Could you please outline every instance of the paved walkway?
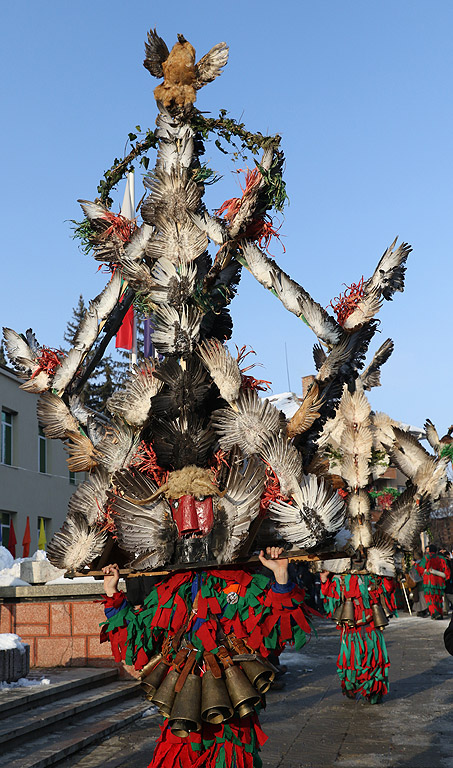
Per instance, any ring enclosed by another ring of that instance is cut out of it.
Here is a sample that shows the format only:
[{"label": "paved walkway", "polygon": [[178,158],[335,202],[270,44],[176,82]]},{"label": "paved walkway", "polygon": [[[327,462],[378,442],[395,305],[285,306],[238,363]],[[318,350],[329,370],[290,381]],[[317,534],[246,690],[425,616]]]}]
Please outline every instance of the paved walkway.
[{"label": "paved walkway", "polygon": [[[341,694],[335,666],[338,649],[338,634],[331,622],[321,621],[318,625],[318,634],[302,652],[286,652],[283,659],[290,669],[284,678],[286,685],[284,691],[268,694],[268,707],[261,717],[262,726],[270,738],[262,750],[263,768],[423,768],[451,768],[453,764],[453,658],[445,652],[442,635],[448,622],[407,617],[404,613],[402,618],[392,620],[385,632],[392,664],[390,672],[391,690],[381,706],[372,706],[361,700],[357,702],[344,698]],[[122,732],[60,764],[62,768],[145,768],[150,761],[158,730],[159,717],[153,715],[143,718]]]}]

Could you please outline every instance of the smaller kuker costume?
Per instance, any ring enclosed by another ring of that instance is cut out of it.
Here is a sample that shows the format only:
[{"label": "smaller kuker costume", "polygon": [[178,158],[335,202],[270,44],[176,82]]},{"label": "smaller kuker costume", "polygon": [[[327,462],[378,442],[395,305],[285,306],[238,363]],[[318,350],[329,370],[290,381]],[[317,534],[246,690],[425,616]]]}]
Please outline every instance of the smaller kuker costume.
[{"label": "smaller kuker costume", "polygon": [[423,589],[426,602],[431,618],[440,620],[443,616],[443,600],[445,592],[445,585],[450,576],[450,569],[445,559],[437,553],[437,548],[431,545],[427,549],[423,557],[415,567],[422,578],[423,582]]},{"label": "smaller kuker costume", "polygon": [[387,616],[395,612],[394,592],[396,584],[394,579],[365,573],[344,573],[340,575],[330,574],[325,582],[320,584],[327,615],[337,621],[341,634],[340,649],[337,664],[343,694],[350,698],[355,698],[358,693],[374,704],[379,703],[388,690],[388,672],[390,664],[387,652],[383,631],[388,622]]}]

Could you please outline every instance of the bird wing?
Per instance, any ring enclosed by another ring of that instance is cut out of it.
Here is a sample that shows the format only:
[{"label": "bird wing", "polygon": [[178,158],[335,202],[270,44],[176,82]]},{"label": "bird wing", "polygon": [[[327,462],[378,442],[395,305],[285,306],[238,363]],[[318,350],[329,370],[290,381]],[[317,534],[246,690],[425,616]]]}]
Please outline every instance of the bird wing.
[{"label": "bird wing", "polygon": [[425,422],[424,427],[427,439],[432,448],[438,452],[439,451],[440,443],[439,437],[436,429],[434,425],[431,420],[427,419]]},{"label": "bird wing", "polygon": [[145,505],[135,504],[133,499],[140,501],[152,495],[157,489],[157,485],[141,473],[124,470],[115,474],[114,481],[118,491],[125,494],[128,498],[108,492],[109,505],[114,515],[117,539],[120,546],[127,551],[134,554],[140,562],[140,568],[154,568],[168,563],[172,556],[177,535],[176,527],[173,521],[169,504],[163,496]]},{"label": "bird wing", "polygon": [[314,382],[301,404],[299,408],[290,420],[287,427],[287,434],[289,439],[308,430],[320,415],[320,409],[324,398],[319,396],[319,388],[318,383]]},{"label": "bird wing", "polygon": [[362,299],[358,303],[353,311],[346,319],[343,325],[344,329],[350,331],[370,321],[379,311],[383,303],[383,299],[377,287],[376,286],[373,290],[367,291]]},{"label": "bird wing", "polygon": [[224,495],[217,502],[216,516],[217,520],[214,525],[212,544],[215,557],[219,563],[231,561],[235,559],[248,536],[251,523],[258,516],[261,496],[264,490],[265,476],[264,466],[256,457],[246,461],[241,461],[234,453],[226,481]]},{"label": "bird wing", "polygon": [[164,76],[162,65],[165,62],[169,55],[169,51],[163,39],[158,36],[156,29],[148,31],[147,42],[145,40],[145,57],[143,65],[155,78],[163,78]]},{"label": "bird wing", "polygon": [[321,344],[315,344],[313,347],[313,357],[316,369],[318,372],[325,361],[327,357],[326,353],[324,349]]},{"label": "bird wing", "polygon": [[407,243],[403,243],[394,251],[397,239],[387,248],[379,262],[373,275],[364,285],[365,293],[370,294],[375,290],[387,300],[391,300],[393,295],[397,291],[403,292],[404,288],[405,265],[408,256],[412,249]]},{"label": "bird wing", "polygon": [[208,370],[213,380],[219,389],[222,398],[231,404],[237,400],[241,387],[242,379],[240,370],[237,361],[232,356],[226,346],[216,339],[208,339],[198,346],[197,353],[205,366]]},{"label": "bird wing", "polygon": [[95,447],[89,437],[79,431],[67,433],[68,441],[65,443],[64,448],[68,454],[67,463],[69,470],[73,472],[89,471],[98,465],[98,461],[95,450]]},{"label": "bird wing", "polygon": [[380,347],[374,356],[372,360],[361,376],[362,385],[364,389],[369,390],[373,387],[381,386],[380,375],[380,370],[382,366],[389,358],[393,352],[394,346],[392,339],[387,339]]},{"label": "bird wing", "polygon": [[227,63],[229,50],[228,45],[224,42],[220,42],[213,47],[210,51],[201,58],[196,66],[196,78],[193,86],[198,90],[206,84],[212,81],[221,74],[221,70]]},{"label": "bird wing", "polygon": [[38,421],[42,424],[45,436],[52,439],[65,439],[69,432],[78,432],[78,424],[70,410],[61,398],[50,392],[43,392],[40,397],[37,404],[37,413]]},{"label": "bird wing", "polygon": [[10,361],[15,367],[23,370],[30,374],[37,370],[39,366],[37,359],[37,350],[31,346],[23,336],[17,333],[12,329],[4,327],[3,332],[7,355]]},{"label": "bird wing", "polygon": [[84,356],[84,351],[81,349],[77,349],[74,347],[69,352],[58,367],[52,381],[52,388],[58,392],[63,392],[72,380],[76,373]]},{"label": "bird wing", "polygon": [[428,453],[414,436],[394,426],[393,429],[396,441],[391,452],[391,456],[392,460],[403,473],[413,481],[416,474],[423,463],[430,462],[433,457]]}]

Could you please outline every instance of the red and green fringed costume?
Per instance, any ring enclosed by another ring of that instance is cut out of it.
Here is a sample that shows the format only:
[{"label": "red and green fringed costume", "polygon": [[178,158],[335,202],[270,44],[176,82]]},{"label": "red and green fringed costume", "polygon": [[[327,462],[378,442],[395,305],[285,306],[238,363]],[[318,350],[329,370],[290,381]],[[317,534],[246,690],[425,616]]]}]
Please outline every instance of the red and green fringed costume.
[{"label": "red and green fringed costume", "polygon": [[[135,610],[120,592],[105,600],[107,622],[102,626],[101,641],[110,640],[115,661],[122,660],[140,670],[157,653],[162,652],[170,665],[175,662],[176,652],[169,640],[176,637],[183,642],[187,641],[196,652],[195,671],[202,676],[205,669],[204,654],[210,652],[216,657],[221,651],[219,637],[233,636],[246,643],[248,648],[264,657],[272,653],[280,653],[287,642],[299,649],[307,642],[310,627],[307,618],[311,611],[303,603],[304,591],[290,582],[283,586],[273,583],[264,575],[229,569],[200,572],[180,572],[158,583],[152,590],[139,610]],[[154,768],[258,768],[262,763],[257,752],[266,740],[256,714],[240,719],[236,716],[219,726],[203,723],[201,732],[181,738],[172,734],[168,725],[164,725],[150,765]]]},{"label": "red and green fringed costume", "polygon": [[321,585],[326,612],[331,617],[337,607],[348,598],[352,600],[354,616],[352,627],[343,623],[337,627],[341,630],[341,644],[337,662],[338,674],[340,678],[343,694],[351,698],[358,694],[364,696],[372,703],[378,703],[388,691],[388,670],[390,665],[382,629],[374,627],[371,605],[381,602],[381,595],[388,613],[394,612],[395,608],[393,592],[395,588],[393,580],[370,574],[345,574],[340,576],[334,575]]},{"label": "red and green fringed costume", "polygon": [[443,599],[445,592],[445,586],[446,582],[450,577],[450,570],[447,563],[443,557],[439,555],[432,555],[431,558],[427,552],[417,565],[415,565],[418,572],[422,577],[423,581],[423,589],[426,602],[430,615],[434,618],[443,616]]}]

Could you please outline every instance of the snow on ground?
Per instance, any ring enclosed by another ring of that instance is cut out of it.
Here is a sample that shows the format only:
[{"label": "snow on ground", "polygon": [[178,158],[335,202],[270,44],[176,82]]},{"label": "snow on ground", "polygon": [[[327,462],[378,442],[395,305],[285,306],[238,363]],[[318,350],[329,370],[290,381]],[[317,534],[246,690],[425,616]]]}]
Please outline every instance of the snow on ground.
[{"label": "snow on ground", "polygon": [[0,683],[0,691],[6,691],[21,688],[42,686],[46,686],[50,685],[50,678],[42,678],[38,680],[36,679],[20,678],[18,681],[9,683],[3,682]]}]

